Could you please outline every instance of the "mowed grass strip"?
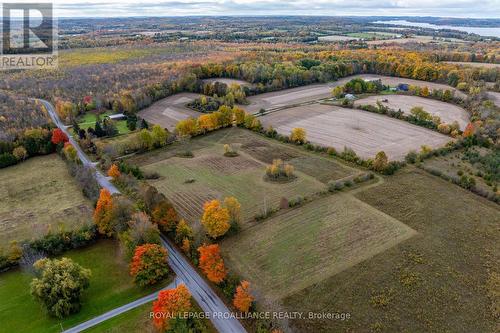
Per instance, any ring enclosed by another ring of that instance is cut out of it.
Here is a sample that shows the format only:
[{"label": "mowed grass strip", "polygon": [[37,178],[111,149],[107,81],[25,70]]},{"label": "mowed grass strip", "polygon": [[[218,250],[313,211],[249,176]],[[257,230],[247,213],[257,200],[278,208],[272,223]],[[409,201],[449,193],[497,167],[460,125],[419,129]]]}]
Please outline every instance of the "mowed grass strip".
[{"label": "mowed grass strip", "polygon": [[19,241],[38,237],[43,235],[50,230],[56,231],[62,227],[69,229],[79,227],[83,224],[90,222],[93,210],[91,202],[84,197],[80,189],[70,174],[64,162],[58,155],[53,155],[32,158],[20,164],[0,170],[0,249],[8,246],[9,242],[15,240]]},{"label": "mowed grass strip", "polygon": [[225,197],[232,196],[236,197],[242,205],[242,215],[243,221],[249,221],[265,209],[277,208],[282,197],[292,198],[298,195],[307,196],[326,190],[326,185],[312,177],[300,172],[296,171],[298,177],[293,181],[285,183],[273,183],[264,179],[266,165],[241,152],[239,157],[223,157],[223,144],[216,144],[211,147],[195,151],[195,157],[190,159],[175,157],[160,161],[143,167],[146,172],[157,172],[162,178],[151,183],[170,199],[183,217],[198,228],[204,202],[213,199],[223,200]]},{"label": "mowed grass strip", "polygon": [[383,251],[413,236],[416,232],[402,223],[347,194],[342,193],[320,199],[270,219],[247,230],[242,233],[223,242],[224,257],[228,259],[229,267],[235,270],[244,277],[256,285],[257,290],[266,295],[271,295],[279,299],[319,282]]},{"label": "mowed grass strip", "polygon": [[168,285],[168,280],[152,288],[141,288],[135,285],[132,278],[129,274],[128,265],[122,261],[118,245],[115,241],[105,240],[86,248],[67,252],[62,256],[70,258],[79,264],[92,271],[89,288],[84,292],[81,311],[61,320],[49,317],[39,303],[34,300],[30,294],[30,283],[34,276],[18,269],[0,274],[0,332],[26,332],[41,333],[58,332],[62,329],[68,329],[83,321],[90,319],[114,308],[128,303]]}]

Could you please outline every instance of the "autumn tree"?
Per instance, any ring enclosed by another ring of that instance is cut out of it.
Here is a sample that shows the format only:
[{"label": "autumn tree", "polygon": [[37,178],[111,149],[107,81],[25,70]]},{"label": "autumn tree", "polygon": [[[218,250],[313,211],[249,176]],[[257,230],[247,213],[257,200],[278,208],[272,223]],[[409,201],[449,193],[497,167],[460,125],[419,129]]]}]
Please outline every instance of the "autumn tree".
[{"label": "autumn tree", "polygon": [[466,127],[464,131],[463,132],[462,136],[465,138],[473,136],[475,133],[475,128],[473,123],[469,123]]},{"label": "autumn tree", "polygon": [[171,321],[179,317],[180,314],[189,311],[191,308],[191,296],[188,290],[184,284],[180,284],[177,288],[159,291],[158,298],[153,304],[152,310],[153,314],[153,322],[155,326],[159,331],[164,332],[171,329]]},{"label": "autumn tree", "polygon": [[199,256],[199,266],[203,271],[209,280],[215,283],[219,283],[223,281],[226,277],[227,273],[223,260],[220,254],[219,246],[216,244],[209,245],[204,245],[198,248]]},{"label": "autumn tree", "polygon": [[76,149],[73,145],[68,142],[67,142],[64,144],[63,153],[67,160],[75,162],[79,161],[78,160],[78,154]]},{"label": "autumn tree", "polygon": [[157,204],[153,210],[151,214],[151,218],[153,223],[157,224],[161,229],[167,232],[174,230],[178,221],[177,213],[171,203],[166,200],[163,200]]},{"label": "autumn tree", "polygon": [[160,126],[158,125],[154,125],[151,131],[152,141],[153,146],[157,148],[161,147],[165,145],[168,137],[168,132]]},{"label": "autumn tree", "polygon": [[164,279],[169,275],[169,271],[167,263],[168,258],[166,249],[157,244],[146,244],[135,247],[134,255],[130,264],[130,275],[134,277],[134,282],[140,286],[152,285]]},{"label": "autumn tree", "polygon": [[51,142],[56,145],[67,142],[69,140],[67,136],[61,129],[57,128],[55,128],[52,132]]},{"label": "autumn tree", "polygon": [[99,198],[93,215],[93,219],[97,226],[100,233],[109,236],[111,236],[113,232],[113,200],[111,194],[106,188],[101,189]]},{"label": "autumn tree", "polygon": [[233,304],[239,311],[244,312],[248,312],[251,306],[254,299],[250,292],[250,283],[247,281],[242,281],[240,285],[236,288],[236,291],[233,300]]},{"label": "autumn tree", "polygon": [[381,151],[376,154],[376,155],[372,166],[375,171],[380,172],[384,171],[387,167],[388,163],[388,158],[385,152],[383,151]]},{"label": "autumn tree", "polygon": [[81,297],[82,293],[89,285],[91,271],[82,267],[71,260],[67,258],[57,259],[52,259],[45,258],[36,261],[34,265],[37,276],[31,283],[31,295],[37,300],[43,304],[49,314],[58,318],[62,318],[79,311],[81,307]]},{"label": "autumn tree", "polygon": [[189,240],[193,238],[193,232],[192,228],[188,225],[184,219],[181,219],[177,225],[176,230],[175,239],[176,243],[180,243],[187,239]]},{"label": "autumn tree", "polygon": [[229,230],[230,226],[230,217],[228,209],[221,207],[219,200],[212,200],[204,204],[204,211],[202,217],[201,222],[209,236],[215,239],[222,236]]},{"label": "autumn tree", "polygon": [[108,176],[114,178],[112,179],[116,179],[120,177],[121,175],[119,168],[116,164],[112,164],[108,171]]},{"label": "autumn tree", "polygon": [[145,244],[160,244],[160,233],[157,225],[152,223],[148,215],[143,212],[133,213],[130,221],[128,223],[128,230],[119,234],[120,242],[124,250],[126,258],[132,257],[136,247]]},{"label": "autumn tree", "polygon": [[231,225],[235,226],[236,224],[237,226],[241,219],[241,205],[238,200],[234,197],[226,197],[224,200],[224,206],[227,210],[229,214],[230,220]]},{"label": "autumn tree", "polygon": [[291,141],[299,144],[304,144],[306,141],[306,131],[302,128],[294,128],[291,133],[290,138]]}]

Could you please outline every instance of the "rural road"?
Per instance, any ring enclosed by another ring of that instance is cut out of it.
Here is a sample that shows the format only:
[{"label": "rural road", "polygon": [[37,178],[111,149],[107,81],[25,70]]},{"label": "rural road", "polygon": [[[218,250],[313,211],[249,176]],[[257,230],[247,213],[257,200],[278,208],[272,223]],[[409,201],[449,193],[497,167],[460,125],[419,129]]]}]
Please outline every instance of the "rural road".
[{"label": "rural road", "polygon": [[178,281],[173,280],[175,281],[171,283],[166,287],[156,292],[141,298],[137,300],[114,309],[107,312],[99,316],[93,318],[76,326],[75,326],[70,329],[63,331],[63,333],[76,333],[81,332],[96,325],[105,321],[111,318],[133,309],[142,305],[156,300],[160,291],[175,288],[177,284],[182,283]]},{"label": "rural road", "polygon": [[94,169],[96,179],[100,186],[109,190],[111,194],[119,193],[119,191],[109,180],[103,173],[95,167],[95,163],[92,162],[81,148],[76,141],[71,135],[67,127],[60,119],[51,103],[44,100],[36,99],[43,104],[50,116],[54,123],[66,134],[69,139],[69,141],[77,151],[78,155],[84,166],[90,167]]},{"label": "rural road", "polygon": [[[230,315],[233,314],[205,281],[169,240],[162,235],[162,244],[168,251],[170,266],[177,276],[176,281],[180,283],[184,283],[202,310],[210,315],[209,318],[219,333],[245,333],[246,331],[238,320]],[[91,161],[70,134],[66,127],[59,118],[53,106],[48,101],[37,99],[44,105],[53,121],[61,130],[65,132],[69,139],[71,144],[77,149],[78,155],[84,165],[93,168],[95,171],[96,178],[100,186],[107,189],[112,193],[121,193],[97,168],[96,164]],[[120,309],[130,306],[128,310],[145,303],[141,303],[144,298],[135,301],[141,304],[134,306],[134,302],[128,304],[110,311],[98,317],[94,318],[71,329],[65,332],[79,332],[84,329],[91,327],[103,321],[126,311]],[[82,325],[87,325],[83,328],[77,329]]]},{"label": "rural road", "polygon": [[204,312],[208,312],[211,320],[216,329],[220,332],[235,333],[246,332],[240,322],[234,318],[224,318],[232,313],[223,302],[213,291],[204,280],[190,264],[177,250],[167,238],[162,235],[161,238],[163,246],[168,249],[169,263],[171,267],[177,275],[190,291],[192,296]]}]

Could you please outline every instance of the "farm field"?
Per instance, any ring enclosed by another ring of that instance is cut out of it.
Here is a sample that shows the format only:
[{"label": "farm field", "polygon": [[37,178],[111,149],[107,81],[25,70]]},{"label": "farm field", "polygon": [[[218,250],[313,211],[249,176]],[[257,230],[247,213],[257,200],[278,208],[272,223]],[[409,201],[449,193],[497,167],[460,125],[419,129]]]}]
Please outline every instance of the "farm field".
[{"label": "farm field", "polygon": [[412,332],[495,332],[494,305],[490,304],[498,291],[495,287],[498,271],[498,225],[500,221],[500,209],[497,205],[445,181],[414,168],[409,168],[387,178],[380,185],[361,188],[355,196],[374,208],[405,224],[417,232],[415,236],[375,256],[292,295],[283,300],[282,305],[287,310],[320,312],[331,311],[351,314],[351,319],[346,321],[322,319],[310,319],[290,320],[289,324],[294,330],[302,332],[367,331],[400,332],[411,326]]},{"label": "farm field", "polygon": [[9,242],[15,240],[20,241],[42,236],[50,230],[56,231],[60,228],[70,229],[79,227],[91,221],[93,212],[92,203],[84,197],[80,189],[70,174],[63,160],[55,154],[46,156],[31,158],[23,163],[3,169],[0,173],[0,227],[0,249],[8,246]]},{"label": "farm field", "polygon": [[327,36],[322,36],[318,37],[318,40],[322,42],[329,42],[348,41],[355,41],[360,39],[360,38],[352,36],[334,35],[331,35]]},{"label": "farm field", "polygon": [[185,106],[187,103],[199,97],[199,94],[189,93],[179,93],[165,98],[157,102],[145,109],[139,112],[138,116],[153,124],[157,124],[171,131],[174,129],[178,121],[191,117],[196,118],[201,114]]},{"label": "farm field", "polygon": [[413,36],[408,38],[398,38],[382,40],[368,41],[367,44],[374,46],[380,46],[386,44],[393,44],[391,43],[399,44],[403,44],[412,42],[417,43],[452,43],[450,42],[457,43],[465,43],[466,41],[460,39],[452,38],[435,38],[432,36]]},{"label": "farm field", "polygon": [[456,105],[432,99],[415,96],[397,95],[374,95],[354,101],[354,106],[371,105],[376,106],[378,101],[387,100],[387,102],[382,102],[382,104],[394,110],[400,110],[409,116],[412,108],[418,106],[423,107],[424,110],[432,115],[440,116],[442,122],[449,124],[457,121],[463,131],[469,122],[469,116],[466,110]]},{"label": "farm field", "polygon": [[372,158],[380,151],[384,151],[391,160],[401,160],[411,150],[420,150],[421,145],[428,145],[432,147],[444,146],[451,139],[446,136],[422,127],[416,126],[400,120],[381,115],[363,111],[332,106],[315,104],[292,108],[275,112],[262,117],[264,127],[271,125],[280,133],[284,135],[289,135],[292,129],[298,127],[305,128],[307,135],[307,139],[313,143],[325,146],[329,146],[341,151],[346,147],[353,149],[358,155],[364,158]]},{"label": "farm field", "polygon": [[[83,249],[66,252],[63,256],[70,258],[84,267],[91,269],[92,273],[89,287],[84,293],[82,300],[82,307],[80,312],[61,320],[47,316],[39,304],[31,297],[29,285],[33,276],[19,269],[0,274],[0,299],[10,301],[0,303],[0,320],[2,324],[0,331],[5,332],[27,332],[39,333],[60,331],[61,328],[68,329],[77,324],[146,295],[154,292],[154,288],[141,288],[135,285],[129,273],[128,265],[122,259],[117,242],[109,240],[104,240]],[[167,281],[158,285],[157,290],[169,283]],[[25,317],[29,313],[29,320]]]},{"label": "farm field", "polygon": [[299,208],[290,210],[228,239],[223,242],[224,257],[228,258],[229,266],[257,286],[257,290],[276,299],[281,299],[353,266],[415,235],[415,231],[400,222],[345,193],[339,193],[306,204]]},{"label": "farm field", "polygon": [[[192,150],[194,158],[183,158],[174,156],[181,148],[165,149],[159,152],[137,156],[129,159],[130,163],[138,165],[147,172],[157,172],[162,178],[150,182],[170,199],[182,217],[198,228],[204,202],[213,199],[223,199],[228,196],[235,196],[241,202],[244,226],[265,209],[277,208],[282,197],[290,199],[299,195],[308,196],[326,190],[326,182],[360,173],[359,171],[343,165],[332,159],[311,154],[298,148],[275,142],[247,130],[235,128],[216,132],[201,139],[193,139],[189,146],[182,149]],[[270,164],[274,158],[281,158],[294,166],[298,177],[293,181],[285,183],[274,183],[264,179],[266,165]],[[235,146],[239,153],[238,157],[223,157],[225,143]],[[317,165],[317,170],[313,167]]]},{"label": "farm field", "polygon": [[493,63],[489,63],[471,62],[462,62],[448,61],[444,61],[444,63],[454,64],[459,65],[475,67],[494,68],[500,68],[500,64]]}]

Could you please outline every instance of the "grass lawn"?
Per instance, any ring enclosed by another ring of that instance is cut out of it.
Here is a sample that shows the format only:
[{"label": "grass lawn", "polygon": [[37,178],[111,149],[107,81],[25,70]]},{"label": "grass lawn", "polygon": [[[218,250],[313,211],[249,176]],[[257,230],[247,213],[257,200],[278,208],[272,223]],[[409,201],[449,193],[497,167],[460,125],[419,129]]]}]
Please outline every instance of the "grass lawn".
[{"label": "grass lawn", "polygon": [[[193,152],[194,158],[175,157],[176,153],[182,150],[179,146],[169,147],[159,151],[137,156],[129,160],[133,164],[139,164],[145,171],[158,173],[162,178],[151,182],[171,200],[183,217],[198,228],[204,202],[215,198],[220,199],[229,196],[235,196],[242,205],[243,221],[249,222],[266,208],[277,208],[282,197],[290,199],[298,195],[309,196],[326,190],[325,182],[331,179],[338,179],[358,172],[331,159],[320,157],[292,147],[265,139],[258,135],[242,129],[231,129],[193,140],[185,148]],[[273,183],[264,179],[266,165],[274,158],[283,158],[295,167],[297,178],[289,183]],[[223,157],[225,143],[233,144],[239,152],[239,157]]]},{"label": "grass lawn", "polygon": [[[150,314],[153,303],[148,303],[101,323],[91,328],[84,331],[86,333],[120,333],[124,332],[129,333],[153,333],[157,332],[154,327],[150,318]],[[208,319],[203,319],[202,322],[205,328],[204,333],[216,333],[217,331]],[[202,311],[196,304],[194,299],[190,299],[193,306],[193,311],[198,312]]]},{"label": "grass lawn", "polygon": [[288,297],[282,303],[287,310],[322,312],[326,311],[347,312],[351,314],[350,321],[328,320],[291,320],[290,325],[297,331],[331,332],[336,331],[369,331],[398,332],[407,331],[410,326],[412,332],[494,332],[496,326],[492,301],[496,297],[498,310],[498,279],[500,210],[499,206],[445,181],[414,168],[409,167],[388,178],[381,185],[362,188],[356,193],[356,197],[375,208],[404,223],[419,233],[415,236],[375,256]]},{"label": "grass lawn", "polygon": [[0,170],[0,249],[7,247],[10,241],[15,240],[19,241],[33,238],[43,235],[50,230],[56,230],[63,227],[68,229],[79,227],[83,224],[91,221],[93,209],[90,201],[84,197],[79,187],[69,173],[64,161],[55,154],[45,156],[35,157],[17,165]]},{"label": "grass lawn", "polygon": [[152,303],[148,303],[105,321],[91,328],[84,331],[86,333],[96,333],[101,332],[112,333],[117,332],[138,333],[155,332],[150,316],[152,305]]},{"label": "grass lawn", "polygon": [[30,293],[29,285],[33,277],[27,273],[20,270],[11,271],[0,274],[0,332],[34,332],[38,333],[59,331],[63,328],[68,329],[77,324],[153,292],[168,283],[168,280],[154,288],[140,288],[135,286],[128,272],[128,267],[121,259],[117,243],[110,240],[105,240],[86,248],[67,252],[64,256],[72,259],[84,267],[91,269],[92,275],[89,288],[85,292],[81,311],[62,320],[49,317],[44,311],[40,304],[34,301]]},{"label": "grass lawn", "polygon": [[[96,114],[92,112],[87,112],[78,119],[78,124],[81,128],[86,130],[91,127],[95,127],[95,124],[97,120]],[[116,126],[118,131],[118,134],[125,134],[130,133],[130,130],[128,129],[126,120],[118,120],[114,122]],[[107,116],[109,116],[113,114],[113,112],[109,111],[105,112],[100,115],[100,119],[104,119]]]},{"label": "grass lawn", "polygon": [[347,192],[333,195],[316,200],[303,206],[278,215],[223,242],[224,257],[229,259],[229,265],[253,284],[268,297],[272,296],[279,299],[323,280],[379,253],[415,235],[415,231],[393,218],[358,200]]}]

